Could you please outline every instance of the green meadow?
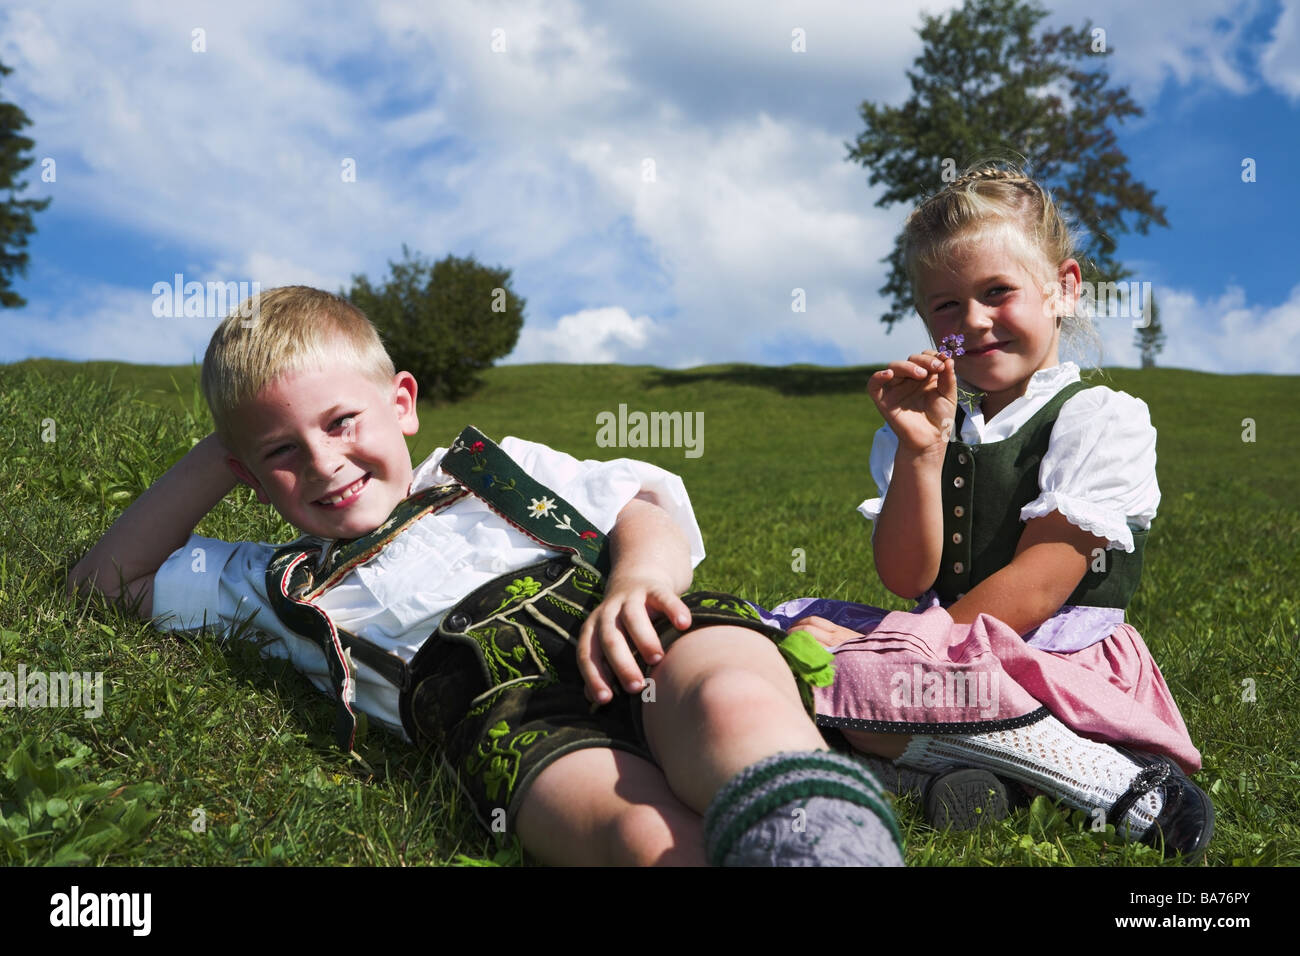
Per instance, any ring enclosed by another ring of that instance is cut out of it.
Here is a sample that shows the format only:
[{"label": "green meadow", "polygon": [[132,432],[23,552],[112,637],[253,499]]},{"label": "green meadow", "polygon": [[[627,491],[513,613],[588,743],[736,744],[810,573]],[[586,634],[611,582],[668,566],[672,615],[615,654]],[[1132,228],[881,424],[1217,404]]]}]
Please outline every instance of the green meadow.
[{"label": "green meadow", "polygon": [[[212,426],[196,386],[197,369],[36,360],[0,367],[0,429],[5,476],[0,492],[0,672],[103,672],[102,716],[66,708],[4,707],[0,719],[0,863],[243,865],[254,864],[494,865],[524,863],[516,846],[486,837],[435,760],[375,728],[360,739],[357,759],[332,748],[332,706],[285,664],[263,661],[250,642],[167,635],[96,599],[66,600],[65,575],[125,507]],[[1144,578],[1129,617],[1150,645],[1205,761],[1197,780],[1215,801],[1217,826],[1208,866],[1300,864],[1300,449],[1296,378],[1154,369],[1095,372],[1096,380],[1146,400],[1157,428],[1162,503],[1148,543]],[[873,368],[762,367],[729,365],[677,371],[627,366],[516,366],[491,369],[481,392],[459,404],[420,408],[421,430],[409,443],[416,462],[472,423],[491,436],[521,435],[583,458],[639,457],[681,474],[692,497],[709,555],[697,573],[696,586],[731,591],[769,607],[791,597],[814,595],[902,608],[876,579],[866,523],[854,507],[875,492],[867,466],[871,436],[881,421],[864,389]],[[928,828],[914,800],[897,803],[910,865],[1177,865],[1041,798],[999,823],[962,835]],[[598,414],[632,410],[703,413],[702,455],[688,458],[683,448],[604,449],[596,444]],[[289,540],[294,532],[241,487],[207,517],[197,532],[225,539]]]}]

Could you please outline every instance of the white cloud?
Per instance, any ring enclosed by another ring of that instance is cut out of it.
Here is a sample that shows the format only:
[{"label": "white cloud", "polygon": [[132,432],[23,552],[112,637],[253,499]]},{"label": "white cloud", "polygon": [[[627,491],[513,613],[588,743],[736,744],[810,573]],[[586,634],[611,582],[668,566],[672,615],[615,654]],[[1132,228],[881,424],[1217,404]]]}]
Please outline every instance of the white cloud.
[{"label": "white cloud", "polygon": [[1114,84],[1128,87],[1138,103],[1152,104],[1170,79],[1183,88],[1202,82],[1240,95],[1249,91],[1251,85],[1240,59],[1243,29],[1265,8],[1262,0],[1184,0],[1134,3],[1130,0],[1058,0],[1046,22],[1054,26],[1081,26],[1085,20],[1106,31],[1106,46],[1112,53],[1104,62]]},{"label": "white cloud", "polygon": [[583,310],[563,317],[551,329],[539,329],[534,326],[524,326],[519,342],[509,359],[511,363],[556,362],[565,363],[648,363],[646,348],[653,341],[662,336],[662,329],[648,316],[633,317],[619,306]]},{"label": "white cloud", "polygon": [[[1185,368],[1224,373],[1263,373],[1294,374],[1296,367],[1295,355],[1300,354],[1300,284],[1292,289],[1286,301],[1275,305],[1248,302],[1245,290],[1231,284],[1215,297],[1201,297],[1184,290],[1157,286],[1155,293],[1167,342],[1155,361],[1160,367]],[[1130,318],[1097,318],[1094,322],[1104,342],[1103,365],[1138,366],[1141,360],[1134,342],[1135,333]]]},{"label": "white cloud", "polygon": [[1260,57],[1261,71],[1268,82],[1282,93],[1293,103],[1300,103],[1300,0],[1283,0],[1282,9],[1278,20],[1274,27],[1270,42]]},{"label": "white cloud", "polygon": [[17,316],[5,316],[5,336],[0,345],[0,361],[11,362],[34,356],[51,357],[76,361],[121,360],[145,364],[184,364],[194,361],[201,362],[209,340],[221,318],[154,317],[152,309],[154,298],[150,291],[100,284],[82,285],[52,300],[56,304],[47,308],[34,303]]}]

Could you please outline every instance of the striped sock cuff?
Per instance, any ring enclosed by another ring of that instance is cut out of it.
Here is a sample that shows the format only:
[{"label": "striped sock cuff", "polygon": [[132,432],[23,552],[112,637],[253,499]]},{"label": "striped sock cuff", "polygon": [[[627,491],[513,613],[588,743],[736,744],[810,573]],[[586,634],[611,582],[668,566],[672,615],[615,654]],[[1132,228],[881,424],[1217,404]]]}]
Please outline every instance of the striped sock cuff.
[{"label": "striped sock cuff", "polygon": [[878,781],[865,766],[853,758],[828,751],[777,753],[744,769],[725,785],[714,798],[705,814],[704,825],[707,857],[713,865],[720,865],[739,837],[774,810],[792,802],[816,796],[837,799],[870,810],[888,829],[901,852],[902,841],[894,815]]}]

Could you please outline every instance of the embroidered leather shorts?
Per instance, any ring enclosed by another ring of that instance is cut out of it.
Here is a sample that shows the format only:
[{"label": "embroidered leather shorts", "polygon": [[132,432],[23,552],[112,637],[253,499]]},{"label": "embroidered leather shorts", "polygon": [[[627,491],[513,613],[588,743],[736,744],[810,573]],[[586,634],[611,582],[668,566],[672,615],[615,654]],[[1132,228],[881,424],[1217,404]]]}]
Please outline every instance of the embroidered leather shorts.
[{"label": "embroidered leather shorts", "polygon": [[[505,575],[474,591],[450,612],[412,661],[410,688],[400,699],[402,722],[413,741],[440,749],[444,760],[454,769],[482,824],[494,833],[513,832],[514,820],[528,787],[542,770],[564,754],[587,747],[611,747],[652,760],[640,722],[641,695],[618,692],[610,703],[596,709],[585,697],[576,655],[578,633],[585,618],[603,599],[603,580],[596,569],[562,555]],[[732,595],[695,591],[682,597],[692,614],[692,629],[723,624],[745,626],[780,643],[787,635],[763,623],[750,605]],[[679,634],[663,619],[658,623],[661,639]]]}]

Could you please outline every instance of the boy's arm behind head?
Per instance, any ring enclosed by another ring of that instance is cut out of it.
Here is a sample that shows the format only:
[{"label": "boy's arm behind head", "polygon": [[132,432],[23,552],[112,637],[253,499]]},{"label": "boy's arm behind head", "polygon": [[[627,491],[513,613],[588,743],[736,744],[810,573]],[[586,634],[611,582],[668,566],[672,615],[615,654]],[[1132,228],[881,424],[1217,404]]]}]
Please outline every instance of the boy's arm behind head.
[{"label": "boy's arm behind head", "polygon": [[69,597],[83,587],[93,587],[110,598],[128,601],[139,616],[148,619],[152,612],[152,578],[164,561],[185,543],[195,526],[237,483],[226,461],[229,454],[213,433],[202,440],[131,505],[69,574],[68,589]]}]

